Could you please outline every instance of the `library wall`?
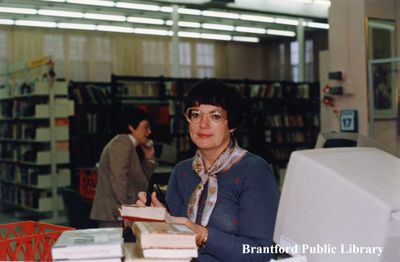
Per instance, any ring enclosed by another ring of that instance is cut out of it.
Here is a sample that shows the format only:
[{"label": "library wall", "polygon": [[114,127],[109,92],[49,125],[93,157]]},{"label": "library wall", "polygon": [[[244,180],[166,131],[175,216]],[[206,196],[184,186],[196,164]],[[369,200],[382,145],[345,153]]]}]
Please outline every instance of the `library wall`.
[{"label": "library wall", "polygon": [[[7,64],[14,64],[19,62],[37,58],[39,54],[52,55],[57,63],[58,76],[68,80],[83,81],[109,81],[111,73],[123,75],[150,75],[149,71],[154,72],[151,76],[171,76],[170,47],[170,39],[165,37],[99,32],[88,32],[72,30],[25,28],[0,26],[0,30],[7,33],[8,41]],[[261,67],[272,64],[263,62],[269,57],[262,56],[261,53],[265,46],[258,44],[236,43],[217,41],[208,41],[193,39],[182,39],[182,42],[189,43],[192,47],[192,62],[196,51],[193,43],[209,43],[214,45],[215,57],[215,77],[224,78],[239,78],[266,79]],[[158,55],[158,60],[150,61],[143,51],[144,46],[149,46],[149,42],[157,50],[163,50]],[[44,42],[46,36],[57,40],[57,45],[47,49],[53,50],[56,54],[47,54]],[[74,46],[85,46],[84,53],[74,54]],[[105,52],[97,51],[102,47],[99,39],[108,44]],[[203,77],[195,75],[196,70],[192,68],[192,75],[187,77]],[[252,58],[244,62],[248,64],[243,64],[242,57]],[[98,54],[109,55],[109,61]],[[108,73],[104,72],[104,67],[109,68]],[[196,67],[196,63],[192,63],[192,67]],[[79,76],[87,75],[86,79]],[[77,74],[79,77],[72,77]],[[153,68],[155,70],[147,70]]]},{"label": "library wall", "polygon": [[[330,28],[329,33],[329,54],[328,71],[343,71],[347,78],[343,85],[351,95],[339,96],[335,98],[335,103],[338,110],[347,109],[358,109],[359,118],[359,132],[364,135],[369,136],[368,105],[368,86],[366,36],[366,20],[368,17],[386,19],[397,19],[397,24],[399,23],[400,13],[396,8],[398,1],[388,0],[381,1],[375,0],[341,0],[332,2],[329,13]],[[381,135],[376,138],[377,142],[382,144],[399,153],[397,142],[395,125],[396,119],[375,121],[375,133]],[[328,125],[334,130],[339,130],[338,118],[331,111],[328,116],[331,121]],[[399,53],[400,42],[397,40],[397,53]],[[322,130],[326,129],[323,122]],[[388,139],[387,133],[390,133],[390,139]],[[398,32],[400,26],[396,26]],[[324,83],[320,83],[323,89]]]},{"label": "library wall", "polygon": [[244,44],[232,43],[225,49],[226,60],[226,64],[230,65],[224,75],[220,76],[223,78],[228,78],[232,77],[239,78],[264,79],[263,68],[263,60],[268,60],[268,57],[263,56],[262,48],[254,48],[254,45],[250,44]]}]

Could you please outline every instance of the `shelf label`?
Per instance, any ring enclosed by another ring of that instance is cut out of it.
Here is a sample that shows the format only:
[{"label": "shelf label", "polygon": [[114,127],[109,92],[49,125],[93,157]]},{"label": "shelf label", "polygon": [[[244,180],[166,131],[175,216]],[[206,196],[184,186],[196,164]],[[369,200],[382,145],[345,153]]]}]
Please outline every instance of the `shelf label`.
[{"label": "shelf label", "polygon": [[46,56],[29,62],[28,63],[28,68],[33,68],[42,66],[48,64],[50,60],[49,57]]},{"label": "shelf label", "polygon": [[340,131],[343,132],[358,132],[358,119],[357,110],[341,110],[340,115]]}]

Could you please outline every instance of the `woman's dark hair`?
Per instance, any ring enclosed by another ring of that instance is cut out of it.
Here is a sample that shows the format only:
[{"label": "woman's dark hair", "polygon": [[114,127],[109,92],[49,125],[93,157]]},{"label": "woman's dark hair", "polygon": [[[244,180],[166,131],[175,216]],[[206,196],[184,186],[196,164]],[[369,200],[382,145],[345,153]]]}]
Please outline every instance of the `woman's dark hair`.
[{"label": "woman's dark hair", "polygon": [[187,108],[200,106],[202,104],[206,104],[211,105],[218,106],[222,108],[227,112],[228,120],[228,125],[229,129],[233,129],[239,126],[242,119],[243,105],[243,97],[235,87],[228,85],[217,79],[207,79],[201,80],[194,85],[189,91],[186,98],[185,103],[185,112]]},{"label": "woman's dark hair", "polygon": [[121,106],[118,111],[117,114],[118,123],[117,124],[117,129],[118,133],[130,133],[128,126],[129,125],[136,129],[141,121],[146,120],[148,120],[151,125],[152,119],[151,115],[142,109],[137,107],[127,106]]}]

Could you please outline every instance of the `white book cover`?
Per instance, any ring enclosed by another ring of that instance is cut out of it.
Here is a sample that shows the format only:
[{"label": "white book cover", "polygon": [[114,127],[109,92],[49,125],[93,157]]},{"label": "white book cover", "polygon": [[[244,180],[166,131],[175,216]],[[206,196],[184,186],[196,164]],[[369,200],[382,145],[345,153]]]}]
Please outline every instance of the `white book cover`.
[{"label": "white book cover", "polygon": [[123,247],[122,228],[98,228],[96,229],[84,229],[65,231],[63,232],[52,247],[52,256],[53,260],[83,259],[92,258],[119,258],[123,257]]}]

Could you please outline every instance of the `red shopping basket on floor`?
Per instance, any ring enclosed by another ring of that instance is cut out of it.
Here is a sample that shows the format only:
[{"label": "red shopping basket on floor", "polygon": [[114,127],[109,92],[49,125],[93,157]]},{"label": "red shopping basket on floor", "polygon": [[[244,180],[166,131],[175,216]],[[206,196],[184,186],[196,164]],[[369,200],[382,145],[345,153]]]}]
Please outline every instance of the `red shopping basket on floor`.
[{"label": "red shopping basket on floor", "polygon": [[94,199],[96,186],[97,184],[97,169],[86,168],[84,169],[79,169],[80,185],[79,189],[81,197],[87,201],[92,202]]},{"label": "red shopping basket on floor", "polygon": [[32,221],[23,221],[25,222],[20,222],[4,224],[0,224],[0,261],[8,260],[15,261],[51,261],[51,248],[59,236],[64,231],[74,229],[69,227],[50,224]]}]

